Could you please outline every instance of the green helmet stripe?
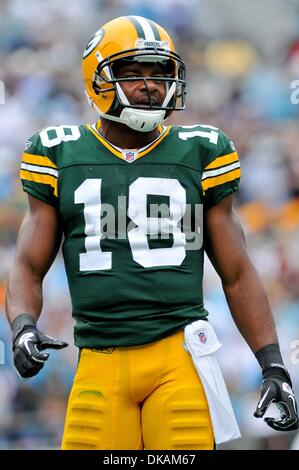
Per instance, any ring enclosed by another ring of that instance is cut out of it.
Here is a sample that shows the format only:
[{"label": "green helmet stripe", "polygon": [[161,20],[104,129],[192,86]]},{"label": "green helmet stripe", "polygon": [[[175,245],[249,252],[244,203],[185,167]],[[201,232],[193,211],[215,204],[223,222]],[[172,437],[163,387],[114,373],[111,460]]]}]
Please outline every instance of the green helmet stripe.
[{"label": "green helmet stripe", "polygon": [[137,32],[139,38],[144,39],[147,41],[161,41],[160,34],[156,25],[153,21],[147,19],[139,16],[128,16],[127,18],[132,22]]},{"label": "green helmet stripe", "polygon": [[129,19],[134,26],[136,30],[138,37],[138,38],[145,39],[146,39],[144,30],[143,29],[139,22],[136,20],[134,16],[128,16],[127,18]]},{"label": "green helmet stripe", "polygon": [[160,41],[161,39],[161,37],[158,29],[156,25],[153,21],[149,20],[148,21],[148,22],[151,26],[153,30],[155,38],[156,41]]}]

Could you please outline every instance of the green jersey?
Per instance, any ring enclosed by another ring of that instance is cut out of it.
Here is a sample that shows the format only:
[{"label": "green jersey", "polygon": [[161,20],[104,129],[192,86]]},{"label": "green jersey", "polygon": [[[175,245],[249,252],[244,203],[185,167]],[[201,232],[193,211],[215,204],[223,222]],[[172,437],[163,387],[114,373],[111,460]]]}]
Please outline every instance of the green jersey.
[{"label": "green jersey", "polygon": [[202,288],[204,250],[202,246],[200,217],[201,209],[211,207],[222,198],[238,189],[240,166],[233,144],[227,136],[217,128],[205,125],[161,127],[159,137],[146,147],[136,150],[118,148],[103,138],[96,125],[78,126],[55,126],[44,129],[30,138],[26,145],[21,164],[21,179],[26,192],[56,208],[64,232],[63,253],[75,321],[75,344],[80,347],[98,348],[141,345],[158,340],[184,328],[186,324],[209,315],[204,307]]}]

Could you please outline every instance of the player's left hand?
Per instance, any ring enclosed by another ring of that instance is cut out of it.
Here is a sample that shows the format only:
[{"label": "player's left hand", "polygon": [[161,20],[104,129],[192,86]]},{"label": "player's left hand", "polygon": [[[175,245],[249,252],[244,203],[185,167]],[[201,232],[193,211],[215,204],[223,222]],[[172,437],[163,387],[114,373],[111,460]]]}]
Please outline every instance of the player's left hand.
[{"label": "player's left hand", "polygon": [[279,431],[286,431],[297,430],[299,426],[298,414],[296,401],[293,393],[291,380],[287,371],[276,367],[270,367],[263,372],[263,380],[261,390],[261,397],[258,403],[254,416],[259,418],[264,416],[265,413],[271,403],[276,403],[280,413],[280,418],[275,419],[270,417],[265,417],[265,422],[272,428]]},{"label": "player's left hand", "polygon": [[28,326],[17,335],[13,342],[14,364],[21,377],[28,378],[35,376],[43,367],[50,354],[42,352],[46,349],[62,349],[69,345],[65,341],[60,341],[45,334],[39,330],[34,326]]}]

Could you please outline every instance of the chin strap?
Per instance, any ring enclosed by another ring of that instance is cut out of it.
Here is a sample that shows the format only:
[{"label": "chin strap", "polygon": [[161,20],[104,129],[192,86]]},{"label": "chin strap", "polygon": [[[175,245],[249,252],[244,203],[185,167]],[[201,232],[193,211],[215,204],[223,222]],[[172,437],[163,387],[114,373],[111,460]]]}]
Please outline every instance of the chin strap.
[{"label": "chin strap", "polygon": [[153,130],[160,124],[164,121],[165,115],[165,111],[161,110],[139,110],[125,107],[122,111],[119,117],[117,117],[107,114],[101,114],[104,118],[119,122],[125,124],[132,129],[137,131],[144,132],[148,132]]},{"label": "chin strap", "polygon": [[94,102],[86,92],[86,95],[90,105],[95,109],[100,116],[106,119],[124,124],[134,130],[142,132],[149,132],[153,130],[160,124],[165,120],[165,110],[146,110],[130,108],[124,107],[119,117],[108,114],[102,113],[98,106]]}]

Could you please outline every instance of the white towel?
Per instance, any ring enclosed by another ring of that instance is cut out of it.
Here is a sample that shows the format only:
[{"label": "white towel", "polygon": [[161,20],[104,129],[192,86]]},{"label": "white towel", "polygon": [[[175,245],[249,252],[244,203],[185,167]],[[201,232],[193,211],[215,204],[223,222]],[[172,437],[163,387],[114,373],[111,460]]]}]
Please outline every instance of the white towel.
[{"label": "white towel", "polygon": [[214,433],[215,442],[218,444],[241,437],[240,432],[221,371],[217,360],[216,353],[222,346],[219,341],[212,325],[208,322],[204,320],[198,320],[185,327],[185,349],[191,354],[194,365],[201,380],[204,389],[208,404]]}]

